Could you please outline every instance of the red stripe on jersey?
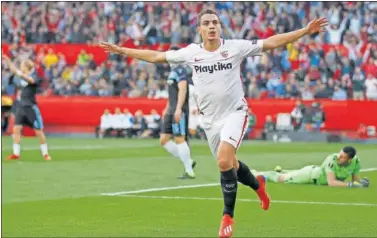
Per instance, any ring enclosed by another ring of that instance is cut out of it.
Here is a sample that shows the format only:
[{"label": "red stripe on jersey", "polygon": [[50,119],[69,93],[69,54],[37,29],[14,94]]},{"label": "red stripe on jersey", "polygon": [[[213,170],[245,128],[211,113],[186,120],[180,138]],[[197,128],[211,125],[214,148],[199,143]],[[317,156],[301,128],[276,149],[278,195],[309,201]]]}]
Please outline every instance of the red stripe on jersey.
[{"label": "red stripe on jersey", "polygon": [[241,99],[248,105],[248,103],[246,99],[244,98]]},{"label": "red stripe on jersey", "polygon": [[241,133],[240,138],[237,144],[236,148],[237,150],[243,138],[243,135],[246,127],[248,116],[247,111],[246,114],[242,128],[242,132]]}]

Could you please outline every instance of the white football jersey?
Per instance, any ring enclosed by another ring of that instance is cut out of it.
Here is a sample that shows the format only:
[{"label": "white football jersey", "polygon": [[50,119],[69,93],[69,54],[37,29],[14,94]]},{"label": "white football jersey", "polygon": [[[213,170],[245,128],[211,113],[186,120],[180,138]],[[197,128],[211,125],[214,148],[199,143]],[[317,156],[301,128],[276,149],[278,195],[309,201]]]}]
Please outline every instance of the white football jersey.
[{"label": "white football jersey", "polygon": [[189,95],[188,93],[189,100],[188,98],[189,104],[189,110],[191,114],[193,110],[197,110],[198,108],[196,100],[195,89],[193,85],[191,84],[189,84]]},{"label": "white football jersey", "polygon": [[241,106],[246,106],[247,102],[244,98],[244,93],[241,79],[240,66],[245,57],[252,56],[261,55],[263,48],[263,40],[225,40],[221,39],[221,45],[216,51],[210,52],[204,49],[203,44],[191,44],[186,47],[176,51],[166,51],[166,59],[172,67],[178,64],[188,64],[192,70],[192,79],[195,89],[196,97],[199,109],[203,115],[203,122],[206,124],[211,124],[226,117],[230,113],[235,111]]}]

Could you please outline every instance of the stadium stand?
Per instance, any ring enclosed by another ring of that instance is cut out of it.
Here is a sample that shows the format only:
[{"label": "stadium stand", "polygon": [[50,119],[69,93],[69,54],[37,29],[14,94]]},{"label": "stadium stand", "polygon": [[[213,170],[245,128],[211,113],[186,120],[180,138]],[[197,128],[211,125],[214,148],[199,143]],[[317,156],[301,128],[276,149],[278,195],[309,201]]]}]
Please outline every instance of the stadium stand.
[{"label": "stadium stand", "polygon": [[[224,26],[224,38],[239,38],[250,39],[265,38],[277,33],[287,32],[304,26],[308,20],[320,15],[327,16],[331,24],[325,34],[305,38],[280,50],[276,50],[260,57],[248,58],[244,63],[243,72],[243,80],[247,97],[254,98],[301,98],[305,100],[327,98],[335,100],[356,99],[377,99],[377,4],[360,2],[296,2],[286,3],[274,2],[270,3],[234,2],[205,3],[197,2],[15,2],[2,3],[2,40],[6,46],[10,55],[17,58],[32,57],[38,65],[38,72],[43,81],[41,93],[47,95],[80,95],[167,98],[165,79],[169,69],[167,65],[154,65],[110,55],[105,55],[108,65],[98,58],[98,54],[93,55],[87,47],[102,40],[124,45],[141,46],[152,45],[156,48],[163,47],[155,44],[172,44],[198,42],[200,38],[196,32],[196,16],[200,10],[207,7],[216,9]],[[18,82],[3,66],[2,75],[2,90],[8,94],[14,94]],[[58,47],[51,47],[57,44],[86,44],[75,54]],[[44,43],[55,44],[39,46]]]}]

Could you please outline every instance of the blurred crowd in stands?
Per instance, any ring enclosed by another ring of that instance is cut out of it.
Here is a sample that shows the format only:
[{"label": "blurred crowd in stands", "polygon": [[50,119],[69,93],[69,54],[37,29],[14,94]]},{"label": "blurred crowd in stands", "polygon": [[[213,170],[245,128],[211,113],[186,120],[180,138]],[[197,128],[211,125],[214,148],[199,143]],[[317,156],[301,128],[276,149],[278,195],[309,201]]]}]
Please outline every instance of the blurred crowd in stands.
[{"label": "blurred crowd in stands", "polygon": [[[34,43],[79,43],[90,44],[106,41],[122,45],[128,42],[138,45],[165,43],[173,44],[199,42],[200,38],[196,31],[198,13],[205,8],[217,9],[223,26],[223,38],[263,39],[273,35],[298,29],[305,26],[309,20],[322,16],[327,17],[330,24],[325,33],[304,38],[284,48],[267,53],[259,57],[250,57],[245,60],[242,68],[243,80],[247,97],[254,98],[286,98],[307,100],[325,98],[330,98],[334,100],[363,99],[377,100],[377,2],[212,2],[208,3],[196,2],[7,2],[2,4],[2,42],[10,44],[10,56],[19,60],[32,57],[37,64],[38,73],[42,82],[40,90],[42,94],[109,96],[164,98],[168,97],[166,79],[170,68],[167,64],[155,65],[134,60],[128,63],[125,58],[111,55],[106,63],[96,63],[92,55],[83,50],[77,57],[76,65],[68,65],[65,58],[66,52],[55,52],[48,48],[36,52]],[[14,94],[19,80],[2,67],[2,91],[8,94]]]}]

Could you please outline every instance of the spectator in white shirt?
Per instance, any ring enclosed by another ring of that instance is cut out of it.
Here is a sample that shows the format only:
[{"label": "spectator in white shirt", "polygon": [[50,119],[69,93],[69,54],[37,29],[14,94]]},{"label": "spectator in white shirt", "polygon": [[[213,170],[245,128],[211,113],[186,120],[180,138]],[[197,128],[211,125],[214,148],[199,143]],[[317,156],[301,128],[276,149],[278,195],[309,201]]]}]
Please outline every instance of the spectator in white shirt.
[{"label": "spectator in white shirt", "polygon": [[157,89],[153,98],[154,99],[164,99],[168,98],[168,95],[167,84],[165,85],[159,85],[158,89]]},{"label": "spectator in white shirt", "polygon": [[296,107],[292,110],[291,114],[292,120],[294,127],[295,130],[298,130],[301,126],[302,124],[305,111],[305,105],[302,104],[301,101],[297,101],[296,103]]},{"label": "spectator in white shirt", "polygon": [[352,37],[350,41],[351,42],[345,41],[344,40],[344,45],[348,50],[348,58],[351,60],[356,61],[361,55],[361,49],[363,45],[363,41],[361,40],[360,39],[358,43],[356,37]]},{"label": "spectator in white shirt", "polygon": [[314,98],[314,96],[310,87],[310,85],[305,85],[303,91],[302,89],[301,97],[302,95],[302,100],[313,100]]},{"label": "spectator in white shirt", "polygon": [[358,10],[357,13],[353,13],[350,22],[350,26],[349,28],[352,33],[358,36],[360,35],[361,25],[361,19],[360,10]]},{"label": "spectator in white shirt", "polygon": [[330,21],[331,25],[326,27],[328,32],[328,38],[329,44],[340,44],[342,35],[345,29],[348,18],[346,17],[345,16],[339,27],[338,29],[337,26],[337,25]]},{"label": "spectator in white shirt", "polygon": [[160,121],[161,117],[154,108],[153,110],[152,108],[150,115],[152,119],[151,123],[148,123],[148,128],[152,129],[156,129],[160,127],[159,123]]},{"label": "spectator in white shirt", "polygon": [[366,81],[365,79],[366,94],[366,98],[370,100],[377,100],[377,80],[372,74],[368,74]]},{"label": "spectator in white shirt", "polygon": [[115,113],[112,117],[113,128],[117,133],[117,137],[120,137],[122,133],[122,132],[125,128],[124,129],[124,124],[123,122],[124,116],[121,112],[120,108],[118,107],[116,108],[115,109]]},{"label": "spectator in white shirt", "polygon": [[337,25],[340,21],[340,16],[341,10],[340,8],[335,6],[336,5],[332,5],[328,11],[328,17],[327,17],[329,20],[330,24],[334,24]]},{"label": "spectator in white shirt", "polygon": [[145,116],[146,121],[147,125],[147,128],[141,135],[142,138],[149,138],[147,137],[157,138],[159,137],[160,127],[161,116],[159,115],[155,109],[152,109],[150,115]]},{"label": "spectator in white shirt", "polygon": [[134,118],[132,114],[133,113],[130,113],[129,109],[125,108],[123,111],[123,127],[125,131],[127,136],[130,138],[131,138],[132,127],[134,122]]},{"label": "spectator in white shirt", "polygon": [[111,114],[109,109],[105,109],[104,112],[104,113],[101,117],[100,128],[100,132],[99,134],[100,138],[103,138],[105,134],[109,133],[113,128],[112,127],[112,114]]}]

